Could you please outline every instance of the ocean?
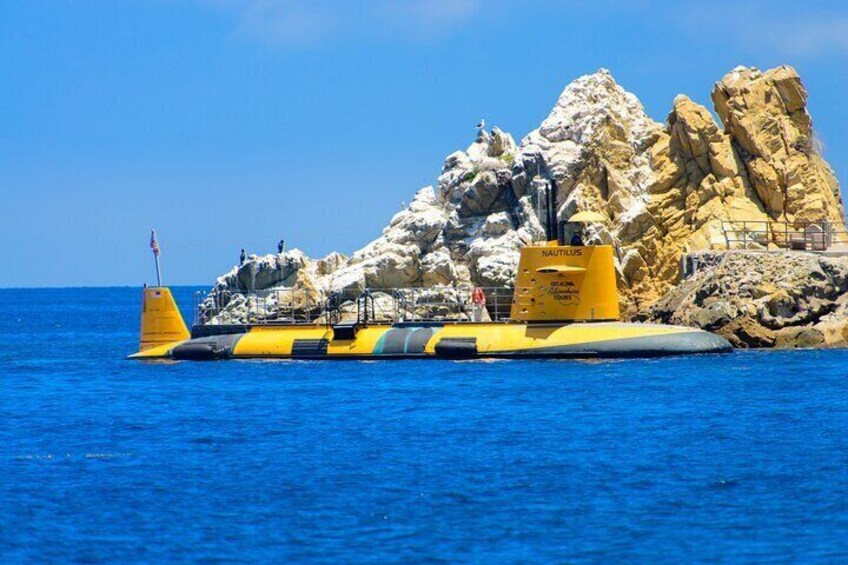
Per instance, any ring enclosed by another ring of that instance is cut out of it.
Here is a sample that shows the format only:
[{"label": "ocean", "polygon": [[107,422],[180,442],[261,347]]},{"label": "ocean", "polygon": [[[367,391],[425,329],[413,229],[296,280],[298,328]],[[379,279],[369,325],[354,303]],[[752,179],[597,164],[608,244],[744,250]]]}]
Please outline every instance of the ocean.
[{"label": "ocean", "polygon": [[[4,563],[464,563],[764,563],[843,563],[848,561],[848,351],[738,352],[730,355],[618,361],[183,362],[134,362],[123,359],[136,348],[141,289],[0,290],[0,560]],[[193,288],[176,288],[180,307],[190,308]]]}]

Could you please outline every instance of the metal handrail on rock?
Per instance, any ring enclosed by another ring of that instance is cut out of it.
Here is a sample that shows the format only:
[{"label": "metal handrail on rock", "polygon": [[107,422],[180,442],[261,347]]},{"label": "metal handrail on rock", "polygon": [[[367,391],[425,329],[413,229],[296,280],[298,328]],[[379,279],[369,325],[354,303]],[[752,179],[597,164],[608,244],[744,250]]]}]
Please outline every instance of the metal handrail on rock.
[{"label": "metal handrail on rock", "polygon": [[751,221],[722,221],[722,227],[726,249],[762,250],[766,251],[787,249],[800,251],[823,252],[834,250],[848,251],[848,232],[829,221],[796,221],[798,222],[753,220]]},{"label": "metal handrail on rock", "polygon": [[351,290],[328,293],[297,287],[278,288],[255,291],[216,290],[207,293],[197,292],[194,298],[194,325],[247,325],[334,324],[353,321],[378,324],[393,323],[486,321],[504,321],[508,319],[513,295],[512,287],[474,287],[469,285],[399,288],[368,288],[363,291]]}]

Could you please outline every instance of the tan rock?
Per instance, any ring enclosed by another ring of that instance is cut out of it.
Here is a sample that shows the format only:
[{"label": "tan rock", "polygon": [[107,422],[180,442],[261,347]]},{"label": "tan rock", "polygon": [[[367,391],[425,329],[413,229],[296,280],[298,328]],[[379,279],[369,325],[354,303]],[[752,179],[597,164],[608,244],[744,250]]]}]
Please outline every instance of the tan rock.
[{"label": "tan rock", "polygon": [[329,275],[336,271],[345,265],[348,260],[348,257],[338,252],[332,252],[316,262],[316,270],[318,275],[325,276]]},{"label": "tan rock", "polygon": [[714,88],[713,97],[717,110],[726,130],[743,150],[743,160],[753,184],[770,217],[774,219],[785,219],[792,222],[809,221],[815,222],[828,221],[843,227],[843,210],[837,182],[830,168],[817,153],[813,143],[812,121],[806,108],[807,94],[796,71],[792,67],[784,66],[764,72],[751,68],[738,68],[724,77]]},{"label": "tan rock", "polygon": [[790,348],[809,348],[821,346],[825,343],[824,333],[814,328],[797,328],[793,327],[776,332],[774,347],[787,349]]},{"label": "tan rock", "polygon": [[446,249],[440,249],[429,253],[422,258],[421,265],[423,286],[430,287],[440,285],[449,285],[455,283],[457,279],[457,272],[454,263]]},{"label": "tan rock", "polygon": [[845,314],[848,304],[848,258],[826,258],[815,254],[798,252],[764,253],[749,251],[701,254],[705,268],[672,290],[650,308],[648,319],[700,327],[714,331],[726,337],[737,346],[754,347],[807,347],[844,344],[848,335],[845,330],[848,319]]}]

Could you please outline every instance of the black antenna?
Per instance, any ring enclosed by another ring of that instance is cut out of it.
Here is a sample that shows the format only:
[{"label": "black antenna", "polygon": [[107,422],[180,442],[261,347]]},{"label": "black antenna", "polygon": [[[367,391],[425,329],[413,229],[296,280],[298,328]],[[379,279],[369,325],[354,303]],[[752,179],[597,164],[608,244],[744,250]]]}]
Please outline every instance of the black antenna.
[{"label": "black antenna", "polygon": [[547,207],[546,236],[548,241],[558,240],[557,211],[558,207],[557,203],[558,195],[557,184],[555,178],[550,178],[547,198]]}]

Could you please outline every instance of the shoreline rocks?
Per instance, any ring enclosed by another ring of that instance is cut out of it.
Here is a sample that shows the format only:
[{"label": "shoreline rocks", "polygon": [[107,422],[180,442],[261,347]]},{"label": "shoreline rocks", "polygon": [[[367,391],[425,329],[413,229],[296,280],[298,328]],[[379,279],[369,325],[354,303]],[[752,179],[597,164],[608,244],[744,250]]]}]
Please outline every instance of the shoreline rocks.
[{"label": "shoreline rocks", "polygon": [[736,347],[778,347],[783,348],[845,345],[848,340],[848,257],[828,257],[812,253],[787,251],[779,252],[739,251],[703,253],[703,267],[653,304],[640,316],[640,320],[699,327],[725,337]]}]

